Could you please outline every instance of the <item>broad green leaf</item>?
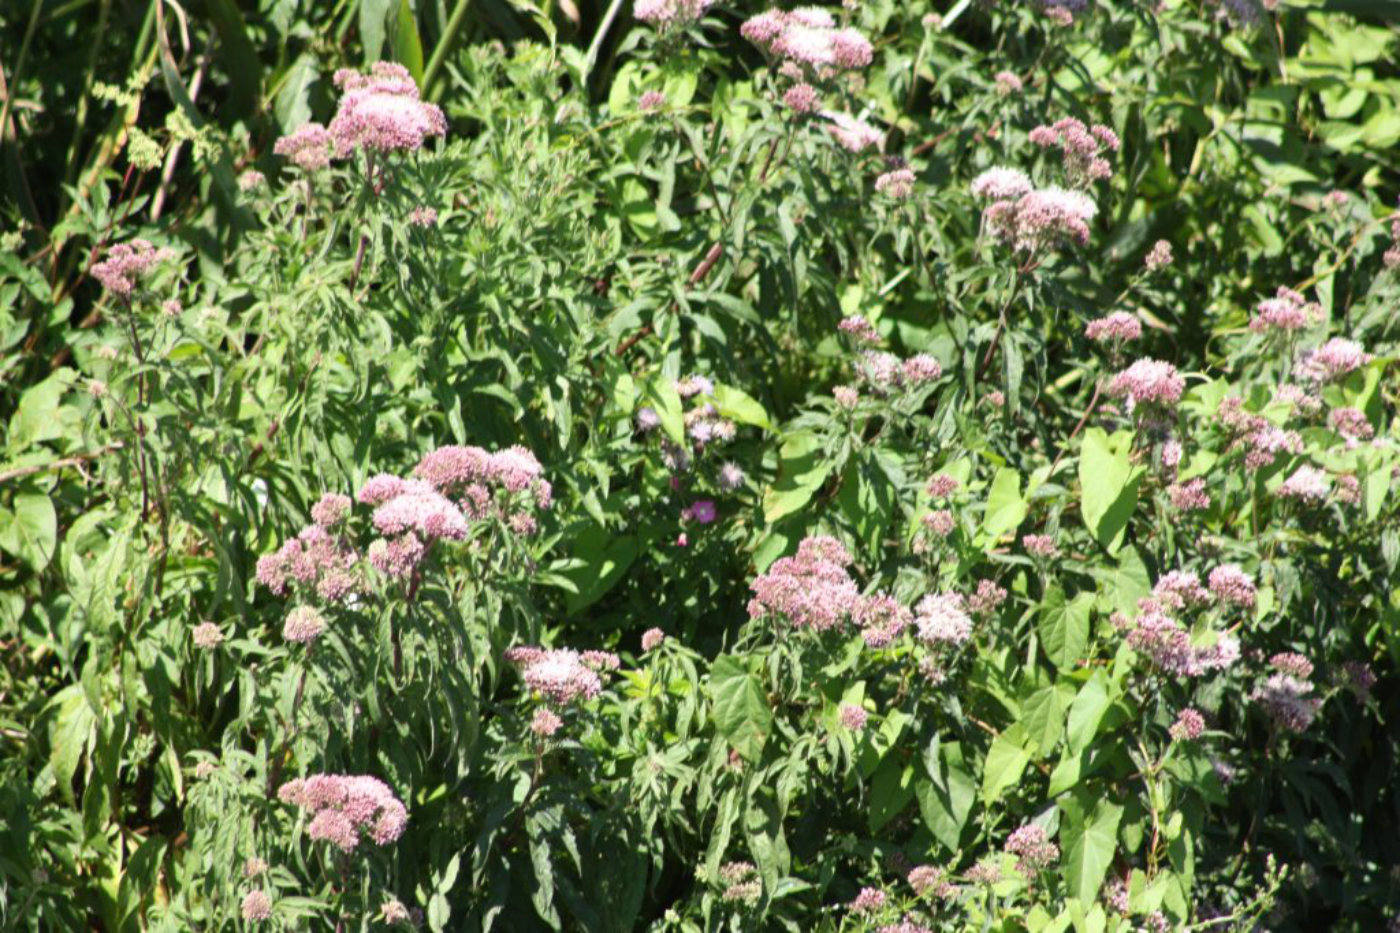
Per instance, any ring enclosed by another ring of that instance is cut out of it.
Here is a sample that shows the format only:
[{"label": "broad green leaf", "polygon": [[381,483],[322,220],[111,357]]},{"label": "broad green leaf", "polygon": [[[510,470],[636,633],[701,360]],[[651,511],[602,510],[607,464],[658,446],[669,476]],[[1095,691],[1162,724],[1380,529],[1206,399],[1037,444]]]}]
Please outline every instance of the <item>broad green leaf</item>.
[{"label": "broad green leaf", "polygon": [[72,369],[58,369],[42,381],[26,389],[20,398],[8,428],[6,444],[12,457],[33,444],[53,439],[62,435],[65,425],[59,414],[60,403],[63,394],[72,384],[76,376]]},{"label": "broad green leaf", "polygon": [[657,376],[647,382],[644,394],[645,400],[658,415],[662,427],[672,442],[682,447],[688,446],[685,434],[683,404],[671,380],[662,376]]},{"label": "broad green leaf", "polygon": [[1046,655],[1057,668],[1064,670],[1071,668],[1085,657],[1090,631],[1090,614],[1094,599],[1093,594],[1082,593],[1067,602],[1064,593],[1058,586],[1051,586],[1040,607],[1037,630]]},{"label": "broad green leaf", "polygon": [[772,430],[772,424],[766,411],[761,404],[740,389],[725,385],[717,385],[713,396],[715,407],[719,414],[733,421],[756,426],[768,430]]},{"label": "broad green leaf", "polygon": [[1002,467],[996,472],[990,487],[983,523],[983,531],[988,539],[995,540],[1017,528],[1026,516],[1028,507],[1020,492],[1020,477],[1016,471],[1008,467]]},{"label": "broad green leaf", "polygon": [[1063,853],[1062,872],[1069,894],[1086,903],[1094,902],[1116,851],[1116,838],[1123,807],[1104,797],[1082,790],[1061,800],[1060,807],[1064,816],[1061,822],[1060,842]]},{"label": "broad green leaf", "polygon": [[779,474],[773,485],[766,491],[764,499],[764,517],[767,524],[773,524],[803,508],[825,480],[832,467],[832,462],[824,456],[819,439],[813,434],[802,432],[788,436],[779,453]]},{"label": "broad green leaf", "polygon": [[54,555],[56,541],[57,525],[55,510],[49,497],[41,493],[26,493],[15,496],[12,513],[0,510],[0,548],[22,560],[34,571],[41,571],[48,565]]},{"label": "broad green leaf", "polygon": [[1033,744],[1036,758],[1044,758],[1052,752],[1066,731],[1066,713],[1073,696],[1073,688],[1063,684],[1055,684],[1037,690],[1023,702],[1020,722],[1024,727],[1030,740]]},{"label": "broad green leaf", "polygon": [[1101,428],[1092,428],[1085,432],[1079,463],[1079,477],[1081,489],[1081,515],[1086,526],[1101,545],[1113,553],[1119,548],[1127,525],[1136,506],[1139,485],[1144,472],[1142,467],[1132,465],[1129,458],[1132,434],[1120,431],[1110,437]]},{"label": "broad green leaf", "polygon": [[1014,724],[994,739],[988,751],[983,768],[981,794],[985,805],[996,801],[1004,791],[1017,783],[1030,760],[1030,756],[1025,747],[1027,738],[1024,728],[1018,724]]},{"label": "broad green leaf", "polygon": [[717,732],[749,762],[757,761],[771,729],[772,714],[759,680],[744,667],[740,661],[730,656],[722,656],[712,665],[709,686],[713,704],[713,717]]},{"label": "broad green leaf", "polygon": [[867,815],[869,831],[873,834],[877,833],[906,807],[915,798],[914,780],[915,769],[912,763],[902,763],[897,756],[887,756],[875,774],[871,784],[869,809]]},{"label": "broad green leaf", "polygon": [[977,793],[976,782],[965,766],[961,749],[958,743],[945,743],[931,756],[925,756],[925,763],[929,773],[929,779],[918,782],[916,789],[920,811],[926,827],[936,840],[950,851],[958,851],[962,831],[971,812]]},{"label": "broad green leaf", "polygon": [[1067,746],[1071,754],[1082,751],[1092,742],[1101,721],[1111,702],[1109,677],[1103,670],[1095,670],[1082,687],[1070,708],[1067,730]]},{"label": "broad green leaf", "polygon": [[393,35],[393,49],[395,59],[405,66],[418,84],[422,86],[424,61],[422,45],[413,8],[409,0],[400,0]]}]

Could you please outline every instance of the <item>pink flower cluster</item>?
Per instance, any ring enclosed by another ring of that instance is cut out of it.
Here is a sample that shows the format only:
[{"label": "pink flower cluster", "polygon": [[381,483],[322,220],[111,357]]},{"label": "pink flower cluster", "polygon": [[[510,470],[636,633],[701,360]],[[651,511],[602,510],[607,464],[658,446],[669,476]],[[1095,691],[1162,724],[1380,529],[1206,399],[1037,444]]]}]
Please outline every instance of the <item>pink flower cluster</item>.
[{"label": "pink flower cluster", "polygon": [[412,471],[414,477],[427,483],[438,493],[452,501],[469,522],[495,518],[519,534],[532,534],[537,526],[535,510],[548,510],[552,504],[552,486],[543,476],[543,467],[531,451],[519,445],[492,453],[475,446],[450,445],[438,448],[424,456]]},{"label": "pink flower cluster", "polygon": [[159,264],[174,258],[174,251],[165,247],[157,248],[147,240],[139,238],[110,247],[104,260],[93,264],[90,269],[91,274],[109,291],[123,297],[129,297],[139,279],[143,278]]},{"label": "pink flower cluster", "polygon": [[1018,858],[1016,869],[1029,878],[1057,861],[1060,856],[1060,849],[1055,843],[1050,842],[1044,827],[1030,822],[1012,832],[1006,841],[1005,850]]},{"label": "pink flower cluster", "polygon": [[1321,305],[1315,302],[1307,302],[1303,295],[1286,287],[1280,286],[1275,297],[1261,301],[1257,307],[1257,314],[1250,320],[1249,329],[1256,333],[1281,332],[1296,332],[1315,325],[1321,321],[1323,313]]},{"label": "pink flower cluster", "polygon": [[1323,501],[1327,498],[1331,487],[1330,481],[1326,473],[1309,465],[1300,465],[1277,489],[1276,494],[1280,497],[1315,503]]},{"label": "pink flower cluster", "polygon": [[1213,569],[1208,576],[1207,584],[1212,594],[1223,603],[1246,609],[1252,609],[1256,601],[1256,587],[1252,579],[1236,564],[1223,564]]},{"label": "pink flower cluster", "polygon": [[881,340],[880,334],[873,324],[861,315],[852,315],[842,319],[838,325],[838,330],[848,335],[858,343],[878,344]]},{"label": "pink flower cluster", "polygon": [[1198,677],[1211,670],[1229,668],[1239,659],[1239,643],[1226,633],[1217,633],[1215,645],[1204,647],[1194,645],[1190,632],[1171,616],[1167,607],[1155,597],[1139,600],[1137,617],[1131,619],[1121,613],[1114,613],[1112,618],[1116,627],[1125,633],[1128,644],[1157,668],[1174,676]]},{"label": "pink flower cluster", "polygon": [[941,364],[929,354],[918,354],[903,360],[893,354],[883,351],[865,350],[857,363],[857,369],[863,380],[875,390],[882,393],[894,390],[908,390],[938,379],[942,374]]},{"label": "pink flower cluster", "polygon": [[634,5],[634,14],[636,18],[651,25],[663,32],[676,27],[684,27],[699,20],[713,4],[715,0],[638,0]]},{"label": "pink flower cluster", "polygon": [[852,153],[859,153],[869,148],[882,149],[886,138],[883,133],[868,122],[845,113],[827,111],[821,114],[830,121],[828,129],[841,147]]},{"label": "pink flower cluster", "polygon": [[277,792],[282,802],[294,805],[313,814],[307,833],[312,839],[332,841],[344,852],[352,852],[366,835],[380,847],[400,838],[409,817],[404,806],[383,782],[373,776],[316,775],[287,782]]},{"label": "pink flower cluster", "polygon": [[1170,265],[1174,259],[1171,245],[1168,240],[1162,239],[1155,243],[1144,259],[1144,266],[1150,272],[1157,271]]},{"label": "pink flower cluster", "polygon": [[1179,402],[1185,387],[1185,380],[1173,365],[1162,361],[1146,358],[1137,361],[1113,377],[1106,390],[1110,397],[1125,398],[1129,412],[1141,405],[1154,405],[1164,407],[1173,407]]},{"label": "pink flower cluster", "polygon": [[1203,733],[1205,726],[1204,720],[1200,712],[1193,708],[1188,707],[1180,711],[1174,723],[1169,729],[1170,736],[1177,741],[1194,741]]},{"label": "pink flower cluster", "polygon": [[1332,410],[1328,416],[1328,423],[1330,427],[1345,438],[1352,441],[1366,440],[1374,436],[1374,429],[1364,412],[1354,407],[1343,407]]},{"label": "pink flower cluster", "polygon": [[826,10],[808,7],[789,11],[771,9],[750,18],[740,27],[741,35],[770,56],[813,71],[820,77],[828,77],[839,71],[863,68],[870,64],[874,53],[871,44],[857,29],[838,28],[833,17]]},{"label": "pink flower cluster", "polygon": [[1205,490],[1205,480],[1200,477],[1182,482],[1174,483],[1167,487],[1168,498],[1173,508],[1183,512],[1202,510],[1209,508],[1211,503],[1209,495]]},{"label": "pink flower cluster", "polygon": [[780,616],[795,628],[821,632],[833,629],[848,619],[862,603],[861,595],[846,569],[853,562],[850,554],[840,542],[831,537],[817,536],[803,539],[795,556],[780,558],[750,584],[755,597],[747,604],[750,617],[756,619],[768,616]]},{"label": "pink flower cluster", "polygon": [[960,646],[970,639],[972,632],[972,621],[966,611],[963,598],[957,594],[926,594],[915,607],[913,620],[919,640],[931,646],[937,645]]},{"label": "pink flower cluster", "polygon": [[1116,152],[1121,145],[1117,134],[1107,126],[1095,124],[1091,128],[1076,118],[1064,118],[1051,125],[1041,125],[1032,130],[1029,136],[1031,142],[1043,148],[1058,148],[1062,153],[1063,166],[1072,184],[1082,185],[1112,176],[1112,167],[1100,153],[1104,151]]},{"label": "pink flower cluster", "polygon": [[1269,675],[1251,694],[1251,699],[1260,704],[1276,725],[1289,731],[1301,733],[1306,730],[1315,718],[1322,704],[1322,699],[1311,696],[1312,684],[1305,679],[1283,671]]},{"label": "pink flower cluster", "polygon": [[881,910],[885,906],[887,899],[885,892],[877,888],[865,887],[860,890],[857,896],[850,904],[848,908],[849,912],[856,915],[875,913]]},{"label": "pink flower cluster", "polygon": [[970,186],[971,193],[976,197],[996,201],[1016,199],[1035,190],[1032,182],[1024,172],[1014,168],[998,166],[985,170],[974,179]]},{"label": "pink flower cluster", "polygon": [[929,894],[939,898],[947,898],[956,893],[956,887],[947,881],[947,873],[942,867],[927,865],[920,865],[910,870],[905,878],[917,897],[922,897]]},{"label": "pink flower cluster", "polygon": [[329,130],[337,155],[342,158],[357,150],[381,153],[418,150],[429,136],[445,136],[447,126],[444,114],[437,106],[420,100],[418,87],[406,68],[398,63],[374,62],[369,76],[350,69],[340,69],[334,76],[335,83],[343,92]]},{"label": "pink flower cluster", "polygon": [[863,707],[852,704],[841,704],[839,711],[839,717],[843,726],[853,732],[863,731],[867,723],[868,713]]},{"label": "pink flower cluster", "polygon": [[[1063,242],[1087,243],[1090,235],[1089,224],[1097,214],[1097,205],[1085,194],[1052,186],[998,199],[984,210],[983,219],[985,228],[993,237],[1019,251],[1033,253],[1051,249]],[[987,191],[987,197],[992,197],[993,186],[989,183],[980,186],[974,181],[974,192]]]},{"label": "pink flower cluster", "polygon": [[1292,455],[1300,453],[1303,448],[1302,437],[1297,432],[1275,425],[1263,416],[1246,411],[1243,407],[1243,400],[1238,397],[1232,396],[1222,400],[1217,411],[1216,421],[1228,432],[1236,436],[1230,445],[1230,450],[1245,449],[1245,468],[1255,470],[1272,464],[1280,454]]},{"label": "pink flower cluster", "polygon": [[548,649],[532,646],[517,646],[506,651],[505,659],[518,667],[523,681],[530,690],[538,692],[546,702],[556,707],[563,707],[597,696],[603,687],[599,671],[616,670],[621,663],[615,654],[601,651],[586,651],[581,653],[570,649]]},{"label": "pink flower cluster", "polygon": [[874,593],[859,600],[853,612],[854,619],[861,628],[863,640],[869,648],[887,648],[912,622],[912,613],[888,594]]},{"label": "pink flower cluster", "polygon": [[274,145],[274,153],[289,159],[303,171],[312,172],[329,167],[334,146],[331,134],[323,125],[317,122],[309,122],[278,139]]},{"label": "pink flower cluster", "polygon": [[1333,338],[1318,348],[1301,354],[1293,372],[1300,378],[1315,383],[1321,383],[1333,381],[1358,369],[1370,362],[1372,358],[1359,343],[1343,338]]},{"label": "pink flower cluster", "polygon": [[1121,343],[1136,340],[1142,336],[1142,326],[1138,318],[1133,314],[1119,311],[1089,322],[1085,329],[1085,336],[1089,339],[1101,342]]},{"label": "pink flower cluster", "polygon": [[290,583],[314,591],[320,598],[330,602],[341,602],[359,590],[361,581],[357,568],[360,555],[339,535],[318,523],[304,528],[278,550],[259,559],[256,570],[257,580],[278,596],[285,594]]},{"label": "pink flower cluster", "polygon": [[911,196],[915,180],[914,171],[908,168],[892,169],[876,178],[875,187],[876,192],[894,199],[904,199]]},{"label": "pink flower cluster", "polygon": [[325,621],[321,613],[311,606],[297,606],[289,612],[284,622],[283,637],[289,642],[308,644],[314,641],[325,629]]}]

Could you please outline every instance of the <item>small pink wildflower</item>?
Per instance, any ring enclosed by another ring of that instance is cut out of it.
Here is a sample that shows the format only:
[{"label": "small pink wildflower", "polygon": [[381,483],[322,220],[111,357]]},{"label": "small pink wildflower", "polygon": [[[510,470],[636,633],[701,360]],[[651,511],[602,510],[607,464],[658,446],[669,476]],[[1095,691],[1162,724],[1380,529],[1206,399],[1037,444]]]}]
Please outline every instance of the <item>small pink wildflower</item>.
[{"label": "small pink wildflower", "polygon": [[660,645],[666,638],[664,631],[659,628],[653,627],[644,632],[641,639],[641,647],[644,652],[650,652]]},{"label": "small pink wildflower", "polygon": [[863,707],[852,704],[841,704],[839,714],[842,725],[849,730],[855,732],[863,731],[867,723],[868,713]]},{"label": "small pink wildflower", "polygon": [[947,881],[947,873],[943,868],[929,865],[920,865],[910,870],[906,876],[906,880],[918,898],[932,893],[937,898],[945,898],[951,896],[957,889]]},{"label": "small pink wildflower", "polygon": [[1138,405],[1149,404],[1164,406],[1174,406],[1180,399],[1185,387],[1185,381],[1174,366],[1168,363],[1149,358],[1136,361],[1125,370],[1115,375],[1109,384],[1107,392],[1112,397],[1126,399],[1130,410]]},{"label": "small pink wildflower", "polygon": [[360,844],[362,833],[380,847],[397,840],[405,828],[408,818],[406,809],[383,782],[371,776],[323,774],[287,781],[278,791],[279,799],[309,812],[313,816],[307,834],[314,840],[329,840],[348,854]]},{"label": "small pink wildflower", "polygon": [[1120,311],[1089,322],[1085,329],[1085,336],[1091,340],[1100,341],[1125,342],[1135,340],[1141,337],[1142,331],[1141,323],[1135,315]]},{"label": "small pink wildflower", "polygon": [[196,648],[203,649],[213,649],[223,642],[225,637],[219,626],[212,622],[206,621],[194,626],[191,632],[191,638]]},{"label": "small pink wildflower", "polygon": [[1063,165],[1070,182],[1076,185],[1085,185],[1093,181],[1108,178],[1112,173],[1111,164],[1100,154],[1104,151],[1116,151],[1121,144],[1115,132],[1106,126],[1096,125],[1089,127],[1076,118],[1064,118],[1053,124],[1038,126],[1029,133],[1029,141],[1044,148],[1056,148],[1061,151]]},{"label": "small pink wildflower", "polygon": [[820,106],[820,94],[812,85],[805,82],[799,82],[786,90],[782,98],[784,105],[797,114],[808,114],[816,112]]},{"label": "small pink wildflower", "polygon": [[1049,841],[1045,829],[1038,824],[1028,823],[1013,831],[1007,839],[1004,849],[1009,853],[1018,857],[1017,870],[1027,877],[1032,877],[1039,871],[1046,868],[1059,859],[1060,851],[1058,845]]},{"label": "small pink wildflower", "polygon": [[962,597],[956,594],[930,594],[922,598],[915,608],[914,622],[919,640],[930,645],[944,644],[955,646],[962,645],[970,639],[973,626],[972,620],[965,611]]},{"label": "small pink wildflower", "polygon": [[522,680],[528,688],[541,694],[547,702],[560,707],[595,697],[601,692],[602,682],[595,668],[602,665],[590,664],[588,658],[571,649],[545,649],[525,646],[506,651],[505,659],[519,666]]},{"label": "small pink wildflower", "polygon": [[644,113],[654,113],[663,110],[668,102],[664,92],[656,90],[650,90],[642,94],[638,100],[638,110]]},{"label": "small pink wildflower", "polygon": [[971,193],[976,197],[997,201],[1012,200],[1029,193],[1034,189],[1028,176],[1020,170],[1006,167],[994,167],[984,171],[975,178],[971,184]]},{"label": "small pink wildflower", "polygon": [[956,518],[950,510],[940,509],[927,512],[921,520],[922,526],[938,537],[945,537],[953,531],[956,526]]},{"label": "small pink wildflower", "polygon": [[821,114],[830,121],[828,129],[841,147],[852,153],[858,153],[870,148],[883,148],[885,138],[884,134],[867,122],[845,113],[826,111]]},{"label": "small pink wildflower", "polygon": [[994,80],[998,94],[1004,97],[1009,96],[1022,90],[1023,82],[1021,78],[1013,72],[1007,70],[1003,70],[996,73]]},{"label": "small pink wildflower", "polygon": [[933,499],[946,499],[955,493],[961,486],[960,481],[951,475],[940,473],[930,478],[926,487],[927,494]]},{"label": "small pink wildflower", "polygon": [[1277,495],[1284,498],[1290,498],[1305,502],[1319,502],[1326,499],[1330,488],[1330,482],[1326,473],[1308,465],[1301,465],[1294,472],[1277,490]]},{"label": "small pink wildflower", "polygon": [[332,153],[332,137],[325,127],[319,123],[309,122],[277,140],[274,146],[274,153],[289,159],[299,168],[307,172],[312,172],[329,167]]},{"label": "small pink wildflower", "polygon": [[243,919],[250,922],[258,922],[270,919],[272,914],[272,902],[268,894],[260,888],[249,892],[242,899],[240,906],[240,912]]},{"label": "small pink wildflower", "polygon": [[875,888],[865,887],[858,894],[848,907],[849,912],[853,914],[865,914],[878,912],[886,905],[887,897],[884,891]]},{"label": "small pink wildflower", "polygon": [[634,5],[634,14],[636,18],[651,25],[663,33],[672,29],[685,27],[698,21],[713,4],[714,0],[638,0]]},{"label": "small pink wildflower", "polygon": [[1027,534],[1022,537],[1021,542],[1027,553],[1040,558],[1051,559],[1059,556],[1060,551],[1053,536],[1046,534]]},{"label": "small pink wildflower", "polygon": [[1203,717],[1196,709],[1188,707],[1180,711],[1175,721],[1169,730],[1170,736],[1177,741],[1194,741],[1203,733],[1205,725]]},{"label": "small pink wildflower", "polygon": [[693,521],[701,525],[706,525],[716,521],[717,513],[714,501],[704,498],[693,503],[682,512],[682,519],[686,521]]},{"label": "small pink wildflower", "polygon": [[419,150],[428,137],[445,135],[447,128],[446,119],[440,108],[419,99],[419,91],[407,69],[396,63],[376,62],[368,76],[344,69],[336,75],[336,83],[344,89],[337,112],[328,129],[338,156],[344,157],[356,149],[383,153]]},{"label": "small pink wildflower", "polygon": [[174,258],[175,252],[167,247],[156,248],[147,240],[139,238],[110,247],[104,260],[91,265],[90,272],[107,290],[123,297],[129,297],[133,291],[137,281],[145,277],[160,264]]},{"label": "small pink wildflower", "polygon": [[913,170],[906,168],[902,168],[889,171],[879,176],[875,183],[875,191],[893,199],[904,199],[910,197],[913,191],[915,176]]},{"label": "small pink wildflower", "polygon": [[1304,353],[1299,359],[1294,370],[1298,377],[1315,383],[1330,382],[1348,374],[1369,363],[1372,358],[1357,342],[1342,338],[1333,338],[1315,350]]},{"label": "small pink wildflower", "polygon": [[993,611],[1002,605],[1008,596],[1007,590],[990,579],[984,579],[979,581],[975,594],[967,598],[967,607],[969,611],[976,613]]},{"label": "small pink wildflower", "polygon": [[292,609],[286,617],[282,633],[285,640],[296,643],[308,644],[313,641],[324,631],[326,624],[322,614],[312,606],[299,606]]},{"label": "small pink wildflower", "polygon": [[1207,583],[1210,590],[1220,601],[1244,608],[1253,608],[1256,600],[1256,587],[1251,577],[1236,564],[1223,564],[1213,569],[1209,575]]},{"label": "small pink wildflower", "polygon": [[540,737],[549,737],[554,735],[563,724],[561,718],[552,710],[547,707],[539,707],[535,711],[531,721],[530,728],[533,733]]},{"label": "small pink wildflower", "polygon": [[1155,272],[1170,265],[1173,261],[1173,251],[1169,241],[1162,239],[1155,243],[1144,259],[1144,266],[1150,272]]},{"label": "small pink wildflower", "polygon": [[1314,670],[1312,662],[1302,655],[1295,652],[1283,652],[1273,655],[1269,660],[1270,666],[1276,670],[1301,680],[1306,680],[1311,677]]},{"label": "small pink wildflower", "polygon": [[438,212],[434,208],[420,205],[412,210],[408,216],[408,223],[412,226],[423,228],[434,227],[438,224]]},{"label": "small pink wildflower", "polygon": [[1183,482],[1171,484],[1167,489],[1168,494],[1172,507],[1180,511],[1194,511],[1208,509],[1211,503],[1210,497],[1205,490],[1205,481],[1200,477]]},{"label": "small pink wildflower", "polygon": [[805,539],[794,556],[781,558],[750,584],[754,595],[748,606],[749,617],[779,616],[795,628],[821,632],[830,630],[849,618],[861,603],[861,595],[846,570],[852,562],[851,556],[835,538],[818,536]]},{"label": "small pink wildflower", "polygon": [[1285,673],[1276,673],[1271,675],[1251,693],[1251,699],[1259,703],[1278,726],[1292,732],[1303,732],[1310,726],[1322,704],[1321,699],[1310,696],[1312,685],[1306,681]]},{"label": "small pink wildflower", "polygon": [[1307,302],[1303,295],[1293,290],[1280,286],[1275,297],[1261,301],[1257,307],[1257,314],[1250,320],[1249,329],[1255,333],[1278,332],[1295,332],[1313,326],[1321,321],[1324,312],[1319,304]]},{"label": "small pink wildflower", "polygon": [[349,497],[341,494],[333,493],[325,493],[312,508],[310,514],[313,522],[322,528],[329,530],[340,524],[349,515],[352,503]]}]

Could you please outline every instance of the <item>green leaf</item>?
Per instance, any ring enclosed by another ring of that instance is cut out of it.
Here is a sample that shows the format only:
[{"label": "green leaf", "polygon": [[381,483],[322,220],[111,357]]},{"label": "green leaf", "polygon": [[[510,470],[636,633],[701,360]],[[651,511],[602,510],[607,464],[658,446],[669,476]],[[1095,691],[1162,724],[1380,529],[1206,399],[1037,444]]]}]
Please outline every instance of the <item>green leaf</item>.
[{"label": "green leaf", "polygon": [[1090,428],[1085,434],[1079,462],[1079,477],[1081,489],[1081,514],[1086,526],[1101,545],[1113,553],[1119,548],[1127,525],[1136,506],[1139,485],[1145,470],[1141,467],[1132,465],[1129,458],[1132,436],[1129,432],[1119,431],[1110,438],[1101,428]]},{"label": "green leaf", "polygon": [[644,393],[645,400],[656,411],[663,429],[673,443],[683,447],[688,447],[685,436],[683,404],[671,380],[661,375],[647,381]]},{"label": "green leaf", "polygon": [[887,756],[875,774],[872,781],[868,814],[868,827],[872,834],[877,833],[905,808],[914,798],[914,766],[908,763],[902,764],[897,756]]},{"label": "green leaf", "polygon": [[389,13],[395,6],[394,0],[359,0],[358,9],[358,20],[360,37],[366,65],[380,60],[387,33]]},{"label": "green leaf", "polygon": [[946,743],[924,759],[930,779],[918,782],[916,789],[920,811],[926,827],[933,836],[950,851],[958,851],[962,831],[971,812],[976,796],[976,782],[966,769],[959,743]]},{"label": "green leaf", "polygon": [[740,389],[725,385],[717,385],[713,397],[715,407],[719,414],[733,421],[759,427],[772,431],[772,423],[766,411],[761,404]]},{"label": "green leaf", "polygon": [[1109,677],[1103,670],[1095,670],[1082,687],[1070,708],[1067,730],[1067,745],[1070,753],[1076,753],[1085,749],[1092,742],[1101,721],[1111,702]]},{"label": "green leaf", "polygon": [[764,517],[767,524],[773,524],[803,508],[824,482],[832,467],[832,462],[824,456],[819,438],[811,433],[801,432],[787,436],[779,454],[779,473],[776,481],[764,494]]},{"label": "green leaf", "polygon": [[1061,823],[1060,838],[1063,853],[1062,872],[1069,894],[1086,903],[1095,901],[1104,878],[1115,854],[1117,829],[1123,813],[1123,807],[1101,796],[1082,790],[1059,802],[1064,818]]},{"label": "green leaf", "polygon": [[0,511],[0,548],[24,561],[35,572],[43,570],[49,563],[54,555],[57,527],[55,510],[49,497],[41,493],[26,493],[15,496],[12,512]]},{"label": "green leaf", "polygon": [[1014,724],[995,738],[987,753],[983,768],[981,795],[985,804],[989,804],[997,800],[1005,790],[1017,783],[1031,758],[1025,747],[1027,738],[1024,728],[1019,724]]},{"label": "green leaf", "polygon": [[1016,471],[1008,467],[1002,467],[996,472],[991,485],[983,520],[983,531],[989,540],[995,540],[1017,528],[1026,516],[1028,507],[1020,492],[1020,477]]},{"label": "green leaf", "polygon": [[1047,656],[1059,670],[1069,669],[1085,657],[1090,631],[1090,614],[1094,601],[1094,594],[1082,593],[1067,603],[1063,590],[1053,585],[1047,592],[1040,608],[1038,630],[1042,646]]},{"label": "green leaf", "polygon": [[423,70],[424,64],[422,44],[413,10],[409,0],[400,0],[393,36],[394,58],[406,67],[420,86],[423,82]]},{"label": "green leaf", "polygon": [[72,384],[77,375],[72,369],[58,369],[42,381],[28,388],[21,396],[10,422],[7,437],[7,446],[12,456],[21,452],[33,444],[53,439],[62,436],[65,425],[58,413],[62,396]]},{"label": "green leaf", "polygon": [[1036,758],[1044,758],[1052,752],[1066,731],[1066,712],[1069,707],[1070,700],[1066,699],[1066,691],[1073,697],[1073,690],[1062,683],[1040,688],[1022,703],[1022,714],[1019,721],[1024,727],[1030,740],[1035,746]]},{"label": "green leaf", "polygon": [[748,761],[754,762],[758,760],[772,726],[772,715],[759,680],[745,668],[739,660],[727,655],[717,659],[711,669],[709,687],[713,705],[713,717],[718,734],[734,749]]}]

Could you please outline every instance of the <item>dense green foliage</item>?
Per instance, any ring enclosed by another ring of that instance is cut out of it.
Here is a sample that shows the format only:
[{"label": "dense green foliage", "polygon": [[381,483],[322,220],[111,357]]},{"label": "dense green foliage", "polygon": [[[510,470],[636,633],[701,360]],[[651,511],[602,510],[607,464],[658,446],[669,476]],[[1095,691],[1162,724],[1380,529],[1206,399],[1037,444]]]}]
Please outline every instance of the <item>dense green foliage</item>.
[{"label": "dense green foliage", "polygon": [[[1391,7],[1101,2],[1070,14],[1053,4],[877,2],[828,11],[874,43],[868,66],[806,71],[825,111],[858,115],[882,131],[880,151],[843,148],[827,114],[793,112],[793,76],[739,31],[762,8],[721,4],[670,30],[636,21],[630,8],[508,1],[33,2],[1,9],[0,421],[0,926],[40,929],[356,929],[408,921],[429,929],[888,930],[1381,929],[1400,921],[1400,680],[1400,285],[1398,40]],[[447,123],[409,152],[351,148],[322,169],[273,154],[277,139],[344,109],[359,79],[333,73],[397,60]],[[341,845],[291,781],[317,774],[373,776],[407,809],[407,822]],[[998,165],[1023,172],[1088,226],[971,192]],[[1035,130],[1071,117],[1106,165],[1089,172]],[[431,453],[454,444],[491,476],[468,489],[432,478]],[[139,237],[159,247],[124,290],[93,267]],[[276,563],[299,540],[324,549],[309,572]],[[1111,315],[1134,339],[1091,340],[1085,325]],[[558,657],[536,671],[534,645],[615,654]],[[372,494],[381,473],[433,483]],[[431,534],[412,507],[463,522]],[[1008,244],[1007,212],[1039,232]]]}]

